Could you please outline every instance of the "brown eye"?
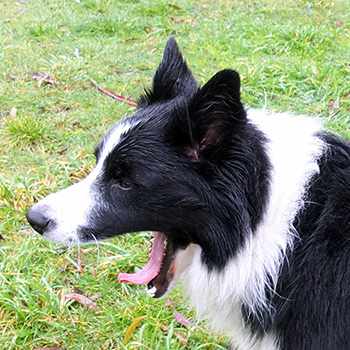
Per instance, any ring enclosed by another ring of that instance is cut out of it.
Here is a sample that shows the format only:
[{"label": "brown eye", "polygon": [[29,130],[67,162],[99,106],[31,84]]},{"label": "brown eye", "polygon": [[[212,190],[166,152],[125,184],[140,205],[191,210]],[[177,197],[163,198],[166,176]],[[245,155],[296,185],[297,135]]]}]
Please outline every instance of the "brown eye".
[{"label": "brown eye", "polygon": [[133,185],[129,180],[125,179],[121,179],[119,182],[119,184],[120,188],[121,188],[125,190],[131,189],[133,186]]}]

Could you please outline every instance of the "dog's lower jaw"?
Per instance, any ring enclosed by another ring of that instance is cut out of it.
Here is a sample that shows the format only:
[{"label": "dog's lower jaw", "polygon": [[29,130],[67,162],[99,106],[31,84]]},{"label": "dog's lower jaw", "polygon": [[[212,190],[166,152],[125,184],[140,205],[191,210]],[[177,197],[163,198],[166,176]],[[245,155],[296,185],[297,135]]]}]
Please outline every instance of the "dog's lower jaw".
[{"label": "dog's lower jaw", "polygon": [[155,298],[163,298],[170,294],[179,282],[183,274],[186,270],[191,265],[193,256],[193,251],[197,249],[198,246],[194,244],[191,244],[184,249],[177,250],[167,273],[167,284],[159,288],[158,286],[151,281],[147,286],[146,290],[149,296]]}]

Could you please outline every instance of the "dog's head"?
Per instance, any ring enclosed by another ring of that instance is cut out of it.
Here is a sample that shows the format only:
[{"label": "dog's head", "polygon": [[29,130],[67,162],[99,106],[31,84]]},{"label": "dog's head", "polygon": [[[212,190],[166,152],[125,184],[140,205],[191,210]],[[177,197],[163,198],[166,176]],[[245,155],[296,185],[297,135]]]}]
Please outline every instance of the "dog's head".
[{"label": "dog's head", "polygon": [[[213,243],[207,229],[216,225],[217,217],[213,214],[222,204],[223,199],[218,200],[218,192],[223,198],[226,194],[226,182],[219,178],[219,169],[227,151],[227,145],[233,142],[233,135],[246,126],[246,115],[240,100],[240,82],[238,73],[230,70],[219,71],[203,88],[199,87],[183,59],[173,38],[167,42],[163,59],[154,76],[152,89],[141,97],[134,115],[118,122],[96,148],[96,166],[87,177],[78,183],[42,199],[27,212],[27,219],[35,230],[51,241],[68,245],[90,242],[136,231],[156,231],[150,265],[135,277],[125,276],[120,280],[142,283],[150,282],[151,294],[161,296],[166,292],[175,272],[177,254],[188,248],[191,243],[201,246],[205,260],[215,265],[215,249],[206,249]],[[228,244],[223,238],[222,246]]]}]

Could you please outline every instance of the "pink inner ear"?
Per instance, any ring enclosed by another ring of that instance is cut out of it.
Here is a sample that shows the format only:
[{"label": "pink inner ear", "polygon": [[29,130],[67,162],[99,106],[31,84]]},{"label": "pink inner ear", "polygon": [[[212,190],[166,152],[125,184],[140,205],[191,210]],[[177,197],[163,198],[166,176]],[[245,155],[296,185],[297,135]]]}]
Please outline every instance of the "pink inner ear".
[{"label": "pink inner ear", "polygon": [[218,121],[214,121],[209,127],[199,145],[197,144],[193,145],[189,148],[187,153],[190,158],[195,162],[200,160],[202,152],[211,147],[214,147],[213,151],[215,152],[215,147],[219,147],[222,142],[223,142],[225,134],[224,125],[225,123]]},{"label": "pink inner ear", "polygon": [[207,147],[214,146],[215,146],[219,144],[223,141],[223,127],[222,123],[213,123],[208,130],[205,136],[201,142],[199,148],[199,154],[203,149],[204,151]]}]

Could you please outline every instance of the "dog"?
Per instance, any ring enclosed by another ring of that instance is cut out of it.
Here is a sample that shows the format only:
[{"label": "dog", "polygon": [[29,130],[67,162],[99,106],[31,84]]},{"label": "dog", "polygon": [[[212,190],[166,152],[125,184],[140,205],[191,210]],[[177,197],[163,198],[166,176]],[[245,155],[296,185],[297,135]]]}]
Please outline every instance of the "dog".
[{"label": "dog", "polygon": [[96,166],[85,179],[43,199],[29,209],[27,218],[32,227],[48,240],[69,246],[92,242],[131,232],[152,231],[152,249],[149,263],[136,274],[119,274],[119,281],[146,285],[149,295],[158,298],[168,294],[181,279],[192,304],[199,316],[207,317],[215,329],[227,335],[239,350],[348,350],[350,346],[350,146],[337,136],[323,131],[321,122],[316,118],[264,111],[245,108],[240,98],[240,77],[236,71],[227,69],[218,72],[204,86],[199,87],[183,57],[174,38],[169,38],[163,58],[154,76],[152,86],[140,97],[135,114],[119,121],[96,148]]}]

